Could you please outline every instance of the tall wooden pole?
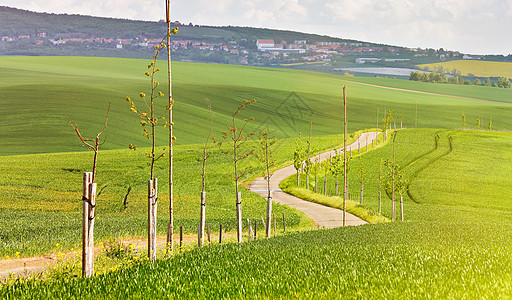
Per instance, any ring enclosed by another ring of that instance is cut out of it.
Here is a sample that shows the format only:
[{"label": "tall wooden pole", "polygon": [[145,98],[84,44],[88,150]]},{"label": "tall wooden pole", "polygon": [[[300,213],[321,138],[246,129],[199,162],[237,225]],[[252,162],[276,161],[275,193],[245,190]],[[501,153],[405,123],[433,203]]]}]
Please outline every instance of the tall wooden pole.
[{"label": "tall wooden pole", "polygon": [[346,208],[347,188],[347,164],[346,166],[347,160],[346,156],[347,150],[347,121],[346,100],[346,85],[344,85],[343,88],[344,113],[344,181],[343,212],[343,226],[347,225],[346,224]]},{"label": "tall wooden pole", "polygon": [[167,48],[168,70],[168,106],[169,114],[168,119],[169,125],[169,157],[169,212],[170,218],[167,231],[167,245],[166,249],[168,254],[173,252],[173,145],[174,141],[173,134],[173,117],[172,110],[174,102],[172,95],[172,84],[171,61],[171,48],[170,39],[171,33],[170,10],[170,0],[165,0],[166,6],[167,39]]},{"label": "tall wooden pole", "polygon": [[394,133],[393,142],[393,156],[392,175],[392,221],[395,221],[396,217],[395,208],[395,166],[395,147],[396,133],[397,133],[395,129]]},{"label": "tall wooden pole", "polygon": [[92,275],[93,271],[90,270],[89,259],[91,254],[89,246],[90,245],[89,240],[90,237],[89,232],[90,200],[90,191],[91,193],[90,187],[92,183],[92,172],[85,172],[83,175],[83,199],[82,197],[83,205],[83,228],[82,253],[82,276],[87,277]]},{"label": "tall wooden pole", "polygon": [[158,192],[157,185],[157,177],[152,180],[148,180],[148,257],[150,261],[154,261],[156,258],[156,226],[157,218],[156,220],[157,214],[157,196]]}]

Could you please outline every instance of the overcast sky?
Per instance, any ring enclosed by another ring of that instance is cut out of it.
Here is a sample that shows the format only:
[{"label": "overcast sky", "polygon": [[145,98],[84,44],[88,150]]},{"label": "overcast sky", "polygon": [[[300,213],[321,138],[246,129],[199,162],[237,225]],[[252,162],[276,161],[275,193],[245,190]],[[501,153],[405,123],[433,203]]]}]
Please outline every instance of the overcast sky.
[{"label": "overcast sky", "polygon": [[[408,47],[441,48],[475,54],[512,54],[512,0],[172,0],[172,19],[180,22],[207,25],[237,25],[292,30]],[[165,0],[0,0],[1,5],[42,12],[77,14],[156,21],[164,18]]]}]

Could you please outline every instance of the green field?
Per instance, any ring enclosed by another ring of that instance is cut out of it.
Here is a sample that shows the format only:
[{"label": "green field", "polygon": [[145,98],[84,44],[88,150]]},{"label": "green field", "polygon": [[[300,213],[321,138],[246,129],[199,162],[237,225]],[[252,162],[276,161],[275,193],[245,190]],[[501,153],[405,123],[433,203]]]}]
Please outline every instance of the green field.
[{"label": "green field", "polygon": [[[430,90],[440,93],[507,102],[512,101],[512,91],[473,86],[469,87],[443,86],[402,80],[344,77],[327,74],[290,70],[207,64],[173,63],[174,80],[173,91],[175,102],[175,128],[178,144],[200,143],[208,130],[208,112],[204,103],[205,98],[210,98],[215,114],[215,132],[219,132],[241,100],[257,98],[257,103],[251,113],[256,119],[251,129],[267,127],[279,138],[296,137],[299,132],[308,132],[310,121],[314,124],[313,135],[340,134],[342,124],[342,113],[341,88],[344,83],[348,86],[350,123],[349,128],[351,132],[375,126],[377,109],[382,112],[385,105],[398,113],[403,112],[405,127],[414,127],[415,106],[418,101],[418,127],[457,128],[461,126],[461,112],[465,111],[470,127],[482,112],[485,118],[492,115],[496,129],[512,129],[510,117],[512,105],[500,103],[490,103],[447,97],[392,91],[354,84],[350,81],[361,81],[381,85],[418,90]],[[107,139],[104,149],[116,149],[125,148],[131,143],[143,146],[144,142],[138,118],[130,113],[125,96],[136,98],[141,91],[147,92],[149,82],[144,74],[149,61],[129,59],[75,57],[2,57],[0,61],[0,123],[1,155],[65,152],[83,150],[69,125],[69,121],[76,121],[86,135],[95,134],[102,126],[108,103],[112,103]],[[158,144],[166,144],[164,132],[158,139]]]},{"label": "green field", "polygon": [[[63,298],[82,297],[108,298],[133,297],[174,297],[243,298],[248,297],[349,298],[501,298],[512,292],[512,260],[509,254],[512,250],[511,224],[512,219],[511,198],[507,189],[512,183],[512,167],[504,162],[511,160],[512,135],[508,133],[424,129],[399,131],[397,137],[397,160],[411,181],[410,191],[415,201],[405,196],[405,223],[400,222],[297,233],[272,239],[243,244],[209,247],[184,253],[170,259],[158,261],[154,264],[136,263],[131,267],[104,274],[92,279],[70,278],[49,282],[22,281],[5,286],[0,290],[2,296]],[[368,164],[367,177],[375,179],[379,158],[389,158],[393,147],[389,143],[384,147],[363,155],[360,159]],[[377,187],[368,183],[368,206],[375,208]],[[385,197],[384,214],[389,216],[390,200]],[[434,137],[440,135],[438,146],[435,148]],[[448,144],[448,136],[452,136],[452,151]]]},{"label": "green field", "polygon": [[[88,279],[68,277],[46,281],[24,280],[0,286],[0,298],[68,298],[85,297],[108,298],[135,297],[226,298],[230,297],[353,298],[487,298],[511,294],[512,287],[511,197],[508,192],[512,182],[512,136],[509,132],[460,130],[462,111],[466,114],[467,128],[475,128],[478,116],[483,115],[481,128],[486,129],[491,115],[494,130],[511,130],[512,91],[485,87],[443,85],[379,78],[358,78],[289,70],[206,64],[175,63],[173,68],[177,145],[175,152],[175,226],[184,225],[187,233],[194,233],[198,222],[200,186],[196,151],[200,148],[208,129],[208,115],[203,98],[211,99],[215,115],[215,132],[218,137],[242,99],[259,98],[245,113],[243,117],[254,116],[256,121],[247,129],[257,131],[267,127],[278,138],[276,157],[278,164],[291,162],[298,132],[305,136],[313,122],[313,146],[318,150],[330,149],[342,143],[341,86],[348,86],[350,132],[376,126],[378,109],[382,120],[384,105],[403,118],[404,129],[397,132],[397,162],[409,184],[405,196],[405,222],[390,223],[298,233],[241,245],[226,245],[193,250],[155,263],[131,262],[131,266]],[[0,57],[0,128],[0,197],[0,257],[17,255],[28,256],[79,247],[80,241],[82,172],[90,171],[93,152],[84,152],[68,122],[74,119],[88,136],[101,128],[109,100],[112,106],[105,151],[100,152],[97,181],[102,192],[97,201],[95,237],[97,241],[146,235],[146,185],[149,170],[143,157],[125,148],[130,142],[145,146],[138,118],[131,114],[124,98],[147,90],[145,73],[146,60],[65,57]],[[229,174],[232,166],[213,144],[207,188],[207,219],[215,233],[221,223],[228,232],[235,229],[234,186]],[[351,159],[349,190],[351,194],[359,194],[358,168],[365,168],[365,200],[362,209],[371,216],[378,210],[378,173],[381,160],[391,158],[393,145],[388,141],[386,145]],[[265,215],[266,200],[243,189],[243,218],[259,219]],[[285,215],[292,231],[312,228],[312,223],[301,213],[286,206],[274,205],[275,213]],[[167,222],[166,183],[161,179],[158,229],[159,235],[165,235]],[[487,100],[483,101],[386,89],[362,85],[357,82],[382,86]],[[247,180],[261,173],[260,165],[251,157],[243,165],[253,166],[242,179]],[[391,203],[383,188],[382,215],[390,218]],[[166,163],[162,160],[156,168],[156,177],[167,177]],[[413,129],[416,102],[418,106],[418,127],[430,129]],[[123,198],[131,185],[127,208],[123,209]],[[167,144],[163,131],[158,144]],[[329,176],[329,189],[333,189],[333,179]]]}]

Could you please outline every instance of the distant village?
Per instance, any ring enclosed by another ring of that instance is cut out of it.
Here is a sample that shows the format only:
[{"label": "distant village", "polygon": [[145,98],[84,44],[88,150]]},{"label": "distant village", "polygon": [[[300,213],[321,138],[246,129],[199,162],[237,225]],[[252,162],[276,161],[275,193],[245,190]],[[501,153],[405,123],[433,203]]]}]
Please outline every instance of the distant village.
[{"label": "distant village", "polygon": [[[400,55],[407,52],[408,57],[420,57],[432,55],[433,49],[405,48],[386,46],[377,46],[360,42],[310,42],[306,40],[282,41],[276,41],[268,39],[259,39],[255,41],[249,41],[245,39],[220,43],[191,40],[172,39],[172,50],[188,50],[193,49],[197,51],[212,52],[218,52],[229,56],[240,64],[250,64],[255,61],[267,63],[277,62],[281,64],[291,63],[320,62],[330,62],[336,56],[354,56],[353,62],[359,64],[367,64],[379,62],[399,62],[410,61],[412,58],[400,58]],[[42,32],[34,35],[2,36],[0,41],[4,43],[19,42],[28,42],[37,46],[50,45],[57,47],[68,45],[117,49],[139,49],[153,51],[154,47],[160,43],[161,39],[149,39],[143,36],[127,39],[98,37],[94,38],[50,38],[47,33]],[[436,53],[437,58],[442,61],[450,58],[475,59],[480,59],[480,56],[462,54],[455,51],[443,51],[443,53]]]}]

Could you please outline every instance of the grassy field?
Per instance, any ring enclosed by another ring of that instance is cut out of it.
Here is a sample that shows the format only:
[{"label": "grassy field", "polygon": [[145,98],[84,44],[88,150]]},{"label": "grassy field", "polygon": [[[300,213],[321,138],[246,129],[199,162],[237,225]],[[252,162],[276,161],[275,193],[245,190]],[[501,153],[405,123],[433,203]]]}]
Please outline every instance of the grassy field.
[{"label": "grassy field", "polygon": [[[76,248],[81,244],[81,197],[82,173],[91,169],[93,151],[0,157],[0,171],[3,175],[0,179],[0,257],[19,255],[27,256],[51,252],[58,243],[61,250]],[[95,241],[104,241],[113,238],[146,236],[147,226],[147,184],[149,169],[144,158],[139,154],[127,149],[100,151],[97,176],[98,190],[103,190],[97,200],[95,234]],[[200,149],[201,145],[181,145],[175,149],[175,227],[184,226],[186,233],[195,233],[200,209],[200,176],[196,150]],[[228,232],[236,229],[234,185],[231,175],[233,166],[215,145],[210,145],[211,155],[207,162],[208,173],[207,184],[207,221],[211,224],[213,232],[217,232],[220,224]],[[260,220],[266,213],[266,200],[244,188],[242,194],[244,220],[248,218]],[[161,179],[159,188],[158,223],[158,234],[165,236],[168,222],[168,186],[165,180]],[[312,228],[312,223],[305,215],[286,206],[276,205],[274,210],[279,217],[284,212],[287,217],[287,226],[291,229]],[[275,145],[277,163],[281,164],[293,158],[294,139],[284,139]],[[313,144],[318,149],[328,149],[340,144],[339,136],[313,137]],[[241,180],[246,180],[260,174],[262,169],[259,162],[251,155],[241,166],[252,166]],[[156,165],[156,178],[167,178],[168,169],[163,160]],[[132,187],[127,203],[128,207],[124,209],[123,203],[128,187]]]},{"label": "grassy field", "polygon": [[512,78],[512,63],[508,62],[495,62],[489,61],[467,60],[458,60],[454,61],[451,61],[439,63],[431,64],[418,65],[418,67],[423,68],[429,68],[429,70],[436,70],[436,68],[443,67],[444,71],[448,73],[455,69],[461,72],[461,75],[466,76],[470,76],[470,74],[477,77],[501,77]]},{"label": "grassy field", "polygon": [[[258,99],[250,114],[256,118],[250,129],[269,128],[279,138],[296,137],[298,132],[308,132],[310,122],[314,123],[313,136],[341,133],[342,115],[341,87],[345,83],[348,87],[350,124],[348,130],[352,132],[375,126],[377,109],[382,112],[385,106],[398,113],[403,112],[405,127],[414,126],[415,109],[418,102],[418,127],[457,128],[461,126],[461,112],[465,111],[470,125],[478,115],[492,116],[497,128],[512,129],[510,118],[512,104],[488,103],[470,100],[386,90],[353,84],[357,81],[415,90],[426,90],[469,97],[508,102],[512,100],[512,91],[472,86],[457,87],[379,78],[356,78],[293,70],[208,64],[174,63],[175,130],[178,144],[200,143],[208,131],[208,112],[204,103],[205,98],[210,98],[215,114],[215,130],[218,135],[242,99]],[[144,146],[144,141],[137,117],[130,112],[124,97],[129,96],[135,99],[141,91],[147,92],[149,85],[145,73],[148,61],[128,59],[73,57],[2,57],[0,61],[0,125],[1,155],[65,152],[83,150],[69,125],[69,121],[76,121],[87,136],[94,134],[102,127],[108,103],[112,103],[105,149],[122,149],[131,143]],[[164,132],[158,139],[158,144],[166,144]],[[166,105],[162,99],[161,107]]]},{"label": "grassy field", "polygon": [[[163,297],[208,298],[285,297],[330,299],[334,297],[353,298],[502,298],[512,292],[512,260],[509,254],[512,250],[511,222],[512,218],[511,198],[508,192],[512,179],[511,155],[512,135],[508,133],[428,129],[399,131],[397,137],[397,160],[410,182],[410,190],[413,200],[406,196],[405,205],[406,222],[399,222],[296,233],[281,237],[244,244],[209,247],[188,252],[151,264],[143,262],[89,279],[69,278],[49,282],[21,281],[0,288],[0,296],[58,298],[90,297],[99,298],[142,297],[159,298]],[[383,147],[353,159],[353,173],[359,158],[367,164],[368,184],[366,205],[375,208],[377,187],[369,183],[371,177],[374,184],[380,158],[389,158],[393,146],[389,143]],[[386,196],[384,215],[389,216],[390,201]],[[434,136],[439,135],[437,148]],[[448,140],[449,135],[452,139],[451,149]]]}]

